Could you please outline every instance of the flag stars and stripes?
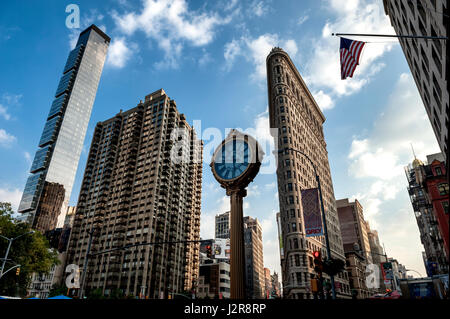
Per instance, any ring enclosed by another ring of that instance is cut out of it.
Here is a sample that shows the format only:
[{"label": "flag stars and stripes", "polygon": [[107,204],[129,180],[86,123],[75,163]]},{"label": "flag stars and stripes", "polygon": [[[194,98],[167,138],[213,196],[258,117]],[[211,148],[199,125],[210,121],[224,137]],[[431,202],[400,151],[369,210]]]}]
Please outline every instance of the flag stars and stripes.
[{"label": "flag stars and stripes", "polygon": [[365,42],[350,40],[345,38],[341,38],[340,49],[341,74],[341,79],[345,79],[348,77],[352,77],[359,62],[361,55]]}]

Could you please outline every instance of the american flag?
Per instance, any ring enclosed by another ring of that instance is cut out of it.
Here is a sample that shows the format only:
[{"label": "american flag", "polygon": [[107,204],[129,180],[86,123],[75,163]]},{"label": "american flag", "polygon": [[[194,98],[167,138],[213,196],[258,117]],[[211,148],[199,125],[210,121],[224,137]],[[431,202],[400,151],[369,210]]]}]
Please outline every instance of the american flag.
[{"label": "american flag", "polygon": [[348,77],[352,77],[357,65],[359,64],[360,55],[365,44],[365,42],[357,41],[344,38],[341,37],[340,46],[340,51],[341,73],[341,79],[343,80]]}]

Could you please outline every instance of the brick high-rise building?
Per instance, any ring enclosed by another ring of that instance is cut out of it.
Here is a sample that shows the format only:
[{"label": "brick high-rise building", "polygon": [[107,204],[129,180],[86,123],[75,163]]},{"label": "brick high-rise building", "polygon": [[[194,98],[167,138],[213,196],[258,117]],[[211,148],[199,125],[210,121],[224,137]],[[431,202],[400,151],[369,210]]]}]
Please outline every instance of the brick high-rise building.
[{"label": "brick high-rise building", "polygon": [[244,216],[244,237],[245,251],[246,281],[247,281],[246,288],[247,292],[246,293],[248,299],[259,299],[264,298],[265,281],[263,257],[263,253],[262,230],[259,221],[249,216]]},{"label": "brick high-rise building", "polygon": [[18,210],[22,214],[22,219],[31,225],[35,229],[43,233],[54,228],[62,226],[67,209],[85,136],[107,52],[110,41],[109,37],[96,26],[93,25],[80,33],[76,46],[70,53],[65,66],[50,109],[47,118],[30,171]]},{"label": "brick high-rise building", "polygon": [[[448,156],[448,123],[450,115],[447,66],[449,53],[446,40],[404,39],[399,40],[418,89],[439,145],[445,157]],[[385,12],[389,17],[392,25],[398,35],[414,35],[448,37],[448,0],[421,1],[399,0],[383,0]]]},{"label": "brick high-rise building", "polygon": [[449,182],[446,176],[446,167],[442,153],[438,153],[436,154],[428,155],[427,158],[428,165],[423,167],[424,172],[426,177],[424,187],[432,206],[441,236],[444,242],[444,245],[448,262],[449,256]]},{"label": "brick high-rise building", "polygon": [[[443,238],[439,225],[439,218],[445,217],[444,209],[446,204],[448,207],[449,189],[448,182],[445,177],[445,174],[442,154],[435,154],[427,157],[430,162],[426,164],[416,158],[405,170],[406,175],[409,185],[408,190],[421,237],[421,241],[425,250],[425,267],[429,274],[443,274],[448,273],[448,257],[445,243],[446,239],[448,244],[448,232],[447,238]],[[448,214],[446,227],[448,228]]]},{"label": "brick high-rise building", "polygon": [[363,214],[363,207],[356,198],[353,202],[349,202],[348,198],[336,200],[337,207],[344,249],[346,251],[345,246],[357,243],[365,259],[366,263],[372,263],[372,258],[368,233],[369,230]]},{"label": "brick high-rise building", "polygon": [[[140,243],[188,240],[199,240],[201,200],[202,166],[202,142],[197,139],[194,129],[190,127],[183,114],[178,113],[175,101],[169,98],[162,89],[149,95],[135,107],[97,124],[90,149],[77,206],[77,210],[68,250],[68,263],[78,264],[82,272],[91,230],[95,229],[92,242],[91,253],[99,252],[113,248]],[[184,244],[145,245],[90,257],[86,277],[86,292],[99,289],[106,295],[117,289],[124,293],[155,298],[167,298],[169,294],[191,290],[198,278],[199,264],[199,243]],[[171,135],[175,128],[184,129],[184,134]],[[178,155],[185,156],[183,161],[175,160]]]},{"label": "brick high-rise building", "polygon": [[[266,60],[268,88],[268,98],[270,121],[270,127],[278,129],[278,139],[276,143],[280,149],[293,148],[303,152],[311,158],[317,167],[317,171],[321,182],[327,225],[332,257],[345,261],[344,253],[332,182],[322,124],[323,125],[325,118],[288,54],[280,48],[273,48]],[[322,250],[322,256],[326,257],[325,236],[306,237],[302,213],[301,194],[302,189],[318,188],[313,168],[305,157],[293,151],[286,151],[278,156],[278,167],[277,172],[280,213],[281,235],[280,242],[283,247],[281,266],[282,270],[283,292],[287,298],[313,298],[311,291],[311,280],[315,275],[312,252],[316,250]],[[350,291],[345,272],[341,272],[335,277],[337,298],[350,298]]]}]

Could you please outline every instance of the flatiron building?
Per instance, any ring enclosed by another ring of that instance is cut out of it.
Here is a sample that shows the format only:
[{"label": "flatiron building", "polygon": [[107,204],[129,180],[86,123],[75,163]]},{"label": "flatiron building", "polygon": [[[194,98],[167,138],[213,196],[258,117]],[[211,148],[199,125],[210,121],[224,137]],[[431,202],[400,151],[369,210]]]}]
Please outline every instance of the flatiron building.
[{"label": "flatiron building", "polygon": [[[325,118],[288,54],[280,48],[273,48],[266,60],[268,89],[268,96],[270,127],[278,130],[278,134],[273,134],[279,149],[291,148],[304,152],[315,163],[321,183],[332,257],[345,261],[343,245],[337,212],[325,140],[323,132],[323,125]],[[313,168],[305,157],[293,151],[285,150],[282,154],[278,154],[277,176],[280,212],[280,243],[283,247],[281,263],[284,297],[298,299],[312,299],[311,280],[315,275],[312,252],[318,250],[322,251],[322,256],[326,258],[326,249],[324,236],[306,237],[301,200],[301,190],[313,188],[318,188]],[[341,272],[335,278],[337,298],[348,298],[350,294],[347,273]]]}]

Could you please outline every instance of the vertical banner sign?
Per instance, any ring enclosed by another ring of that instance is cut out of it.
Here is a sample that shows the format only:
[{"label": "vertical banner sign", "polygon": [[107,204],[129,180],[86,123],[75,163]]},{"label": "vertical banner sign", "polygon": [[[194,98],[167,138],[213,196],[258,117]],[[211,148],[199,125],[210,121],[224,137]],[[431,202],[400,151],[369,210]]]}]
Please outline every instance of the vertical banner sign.
[{"label": "vertical banner sign", "polygon": [[323,235],[322,223],[322,219],[319,202],[319,196],[317,187],[311,189],[301,190],[301,196],[306,237],[320,236]]},{"label": "vertical banner sign", "polygon": [[393,279],[392,264],[393,263],[387,262],[383,262],[385,263],[381,263],[381,268],[384,281],[385,284],[390,284],[392,279]]},{"label": "vertical banner sign", "polygon": [[280,253],[281,259],[284,259],[284,255],[283,240],[281,225],[281,218],[279,212],[277,215],[277,223],[278,231],[279,241]]}]

